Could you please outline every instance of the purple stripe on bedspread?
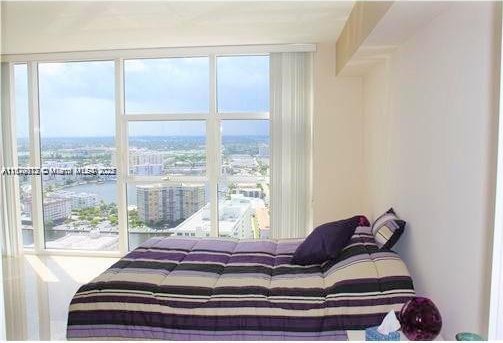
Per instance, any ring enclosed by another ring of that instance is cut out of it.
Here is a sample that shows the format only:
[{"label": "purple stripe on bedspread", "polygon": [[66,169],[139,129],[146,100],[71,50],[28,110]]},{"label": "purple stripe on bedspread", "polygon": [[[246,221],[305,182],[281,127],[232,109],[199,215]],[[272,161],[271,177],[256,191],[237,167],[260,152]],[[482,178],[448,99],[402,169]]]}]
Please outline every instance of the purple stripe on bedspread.
[{"label": "purple stripe on bedspread", "polygon": [[157,328],[141,326],[107,325],[84,326],[76,325],[69,329],[69,336],[76,339],[81,339],[91,337],[117,337],[143,339],[172,340],[223,340],[227,341],[238,340],[322,340],[343,341],[347,340],[347,334],[344,330],[323,332],[300,332],[295,333],[275,331],[252,331],[246,330],[219,332]]}]

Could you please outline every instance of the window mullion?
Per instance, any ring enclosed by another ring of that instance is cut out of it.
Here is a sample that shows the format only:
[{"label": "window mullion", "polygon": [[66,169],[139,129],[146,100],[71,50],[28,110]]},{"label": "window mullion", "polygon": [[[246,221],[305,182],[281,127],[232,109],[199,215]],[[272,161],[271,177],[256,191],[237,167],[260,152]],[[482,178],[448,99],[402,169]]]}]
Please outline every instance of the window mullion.
[{"label": "window mullion", "polygon": [[223,120],[269,120],[270,118],[270,113],[268,112],[245,112],[241,113],[219,113],[219,118]]},{"label": "window mullion", "polygon": [[210,115],[207,124],[207,166],[209,182],[210,206],[211,236],[216,237],[218,236],[218,180],[220,167],[219,148],[220,144],[219,139],[219,121],[217,117],[216,70],[216,55],[209,55],[209,77]]},{"label": "window mullion", "polygon": [[128,147],[126,127],[124,99],[124,63],[123,59],[115,59],[115,109],[116,115],[115,119],[116,127],[116,167],[118,171],[117,184],[117,203],[118,225],[119,249],[122,254],[128,252],[128,224],[127,207],[126,188],[127,166]]},{"label": "window mullion", "polygon": [[[30,161],[32,166],[41,167],[41,153],[40,130],[39,101],[38,70],[38,62],[28,62],[28,88],[29,124],[30,130],[29,134],[30,148]],[[32,222],[34,233],[34,244],[35,252],[39,252],[45,250],[45,241],[43,215],[42,184],[42,176],[36,176],[32,178],[32,190],[31,194],[32,198]]]},{"label": "window mullion", "polygon": [[139,121],[143,122],[146,121],[184,121],[184,120],[188,121],[193,120],[208,120],[208,113],[159,113],[157,114],[125,114],[126,119],[130,122]]}]

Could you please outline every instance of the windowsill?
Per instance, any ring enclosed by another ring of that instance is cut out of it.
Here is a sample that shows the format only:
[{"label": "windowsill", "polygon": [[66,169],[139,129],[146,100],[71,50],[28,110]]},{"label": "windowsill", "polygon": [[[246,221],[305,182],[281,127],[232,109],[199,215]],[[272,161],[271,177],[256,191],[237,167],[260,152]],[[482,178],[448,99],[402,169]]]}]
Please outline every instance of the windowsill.
[{"label": "windowsill", "polygon": [[121,257],[124,255],[119,251],[99,251],[77,250],[53,249],[44,249],[37,252],[32,249],[24,250],[24,254],[29,255],[54,256],[64,256],[87,257]]}]

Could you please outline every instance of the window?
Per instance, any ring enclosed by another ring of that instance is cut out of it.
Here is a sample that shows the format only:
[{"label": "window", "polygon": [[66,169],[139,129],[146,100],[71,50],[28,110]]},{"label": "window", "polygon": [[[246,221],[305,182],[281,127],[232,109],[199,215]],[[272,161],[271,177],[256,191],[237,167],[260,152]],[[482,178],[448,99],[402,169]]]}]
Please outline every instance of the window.
[{"label": "window", "polygon": [[115,133],[114,62],[97,62],[39,63],[39,92],[40,110],[41,164],[49,173],[42,176],[43,217],[45,244],[46,248],[53,249],[97,250],[102,251],[118,249],[118,224],[116,192],[116,175],[101,172],[115,167],[116,156],[115,149]]},{"label": "window", "polygon": [[[129,248],[133,248],[148,238],[157,235],[173,235],[187,237],[207,237],[215,235],[238,238],[251,238],[268,237],[269,223],[269,55],[257,56],[223,56],[214,58],[184,58],[133,60],[125,61],[125,95],[128,142],[128,214]],[[213,62],[216,70],[215,80],[210,80],[210,71]],[[216,87],[212,92],[213,81]],[[146,179],[150,183],[142,184]]]},{"label": "window", "polygon": [[[149,238],[163,236],[256,238],[269,236],[270,171],[269,96],[269,55],[210,56],[136,59],[104,61],[48,62],[32,64],[37,68],[27,68],[26,64],[14,65],[19,166],[24,166],[40,159],[43,175],[34,180],[20,179],[21,218],[25,246],[33,246],[38,229],[31,227],[31,185],[41,192],[41,208],[35,217],[43,220],[43,249],[51,249],[123,252],[135,248]],[[30,69],[34,80],[38,80],[38,107],[34,111],[34,120],[28,120],[27,74]],[[30,146],[38,146],[40,138],[40,151],[31,151]],[[39,132],[40,136],[30,137],[29,132]]]}]

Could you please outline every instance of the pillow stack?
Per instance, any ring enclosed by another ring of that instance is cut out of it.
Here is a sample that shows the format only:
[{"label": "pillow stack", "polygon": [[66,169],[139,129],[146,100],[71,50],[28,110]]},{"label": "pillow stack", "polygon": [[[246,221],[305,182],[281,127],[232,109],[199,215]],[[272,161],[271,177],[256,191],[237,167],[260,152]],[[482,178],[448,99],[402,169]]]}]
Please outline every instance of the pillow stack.
[{"label": "pillow stack", "polygon": [[[296,250],[290,264],[307,265],[321,264],[329,260],[333,260],[337,258],[342,250],[347,246],[357,227],[363,226],[370,227],[370,223],[364,215],[359,215],[347,219],[326,223],[319,226],[302,242]],[[406,223],[398,217],[392,208],[391,208],[376,219],[371,228],[372,233],[379,249],[391,249],[403,233]]]}]

